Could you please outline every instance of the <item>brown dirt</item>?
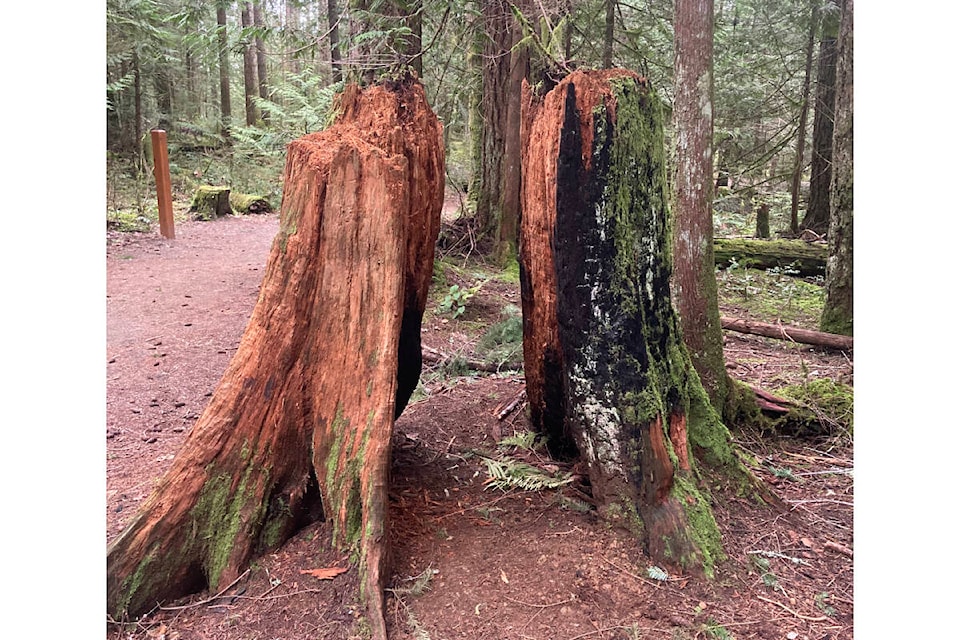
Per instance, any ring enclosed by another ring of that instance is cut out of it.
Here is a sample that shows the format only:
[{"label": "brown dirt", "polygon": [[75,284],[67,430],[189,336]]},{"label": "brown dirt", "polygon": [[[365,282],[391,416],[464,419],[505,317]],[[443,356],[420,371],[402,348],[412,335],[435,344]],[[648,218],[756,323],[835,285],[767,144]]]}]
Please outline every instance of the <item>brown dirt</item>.
[{"label": "brown dirt", "polygon": [[[396,423],[390,506],[393,576],[386,606],[391,639],[507,638],[528,639],[725,638],[851,639],[853,634],[853,546],[853,463],[849,439],[818,443],[736,436],[764,465],[759,474],[789,506],[785,513],[716,491],[716,513],[728,556],[713,582],[674,574],[665,583],[648,578],[649,562],[628,533],[604,524],[584,503],[576,481],[560,490],[503,492],[486,486],[487,472],[483,456],[497,455],[499,439],[527,429],[522,406],[500,420],[496,415],[522,392],[523,378],[517,372],[449,377],[433,364],[426,398],[411,405]],[[152,235],[107,235],[107,541],[118,535],[166,468],[204,407],[237,346],[257,296],[269,248],[278,226],[276,214],[179,224],[175,242]],[[324,581],[300,571],[333,566],[350,567],[349,558],[328,548],[329,533],[321,522],[306,528],[279,551],[260,559],[222,594],[200,594],[157,610],[134,626],[107,626],[106,638],[227,639],[343,639],[362,636],[355,570]],[[750,336],[727,334],[727,361],[732,376],[771,390],[811,375],[852,381],[852,362],[837,354]],[[491,280],[468,304],[468,313],[454,321],[429,311],[424,323],[424,345],[445,353],[470,356],[482,327],[496,321],[504,304],[520,302],[517,286]],[[509,447],[498,451],[546,469],[576,474],[578,468],[548,460],[543,452]],[[769,561],[766,580],[751,557]],[[476,284],[448,271],[448,283]]]}]

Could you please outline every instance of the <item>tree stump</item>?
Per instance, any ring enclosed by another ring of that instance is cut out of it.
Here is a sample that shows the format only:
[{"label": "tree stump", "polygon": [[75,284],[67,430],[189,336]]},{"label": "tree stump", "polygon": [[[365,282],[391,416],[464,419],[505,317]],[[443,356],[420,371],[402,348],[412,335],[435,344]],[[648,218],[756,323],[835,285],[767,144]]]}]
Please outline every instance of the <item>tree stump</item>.
[{"label": "tree stump", "polygon": [[205,221],[232,214],[230,188],[216,186],[202,185],[197,188],[191,201],[190,212],[194,213],[194,219]]},{"label": "tree stump", "polygon": [[392,426],[416,385],[420,369],[420,321],[425,307],[443,198],[444,160],[441,124],[428,106],[421,84],[408,80],[362,91],[352,84],[340,98],[338,120],[330,129],[295,140],[288,148],[279,232],[273,244],[258,301],[237,352],[207,407],[168,471],[128,528],[107,549],[108,610],[115,619],[143,614],[157,602],[231,583],[254,555],[279,546],[303,524],[319,498],[325,518],[333,521],[333,544],[358,550],[361,592],[368,605],[368,621],[375,638],[384,639],[383,594],[387,491]]},{"label": "tree stump", "polygon": [[747,476],[730,443],[729,433],[710,404],[684,346],[670,296],[670,244],[661,106],[645,79],[625,70],[575,71],[539,101],[526,89],[524,100],[523,210],[520,253],[526,387],[534,427],[547,435],[551,452],[559,456],[581,455],[588,469],[591,490],[604,515],[634,529],[655,561],[710,575],[722,554],[720,537],[707,497],[698,489],[698,471],[690,450],[711,463]]}]

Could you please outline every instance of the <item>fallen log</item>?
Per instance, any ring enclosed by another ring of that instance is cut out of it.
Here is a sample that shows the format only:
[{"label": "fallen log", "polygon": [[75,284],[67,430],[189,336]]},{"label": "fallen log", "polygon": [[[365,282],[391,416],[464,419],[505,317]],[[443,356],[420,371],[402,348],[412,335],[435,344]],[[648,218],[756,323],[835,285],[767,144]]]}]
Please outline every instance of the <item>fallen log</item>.
[{"label": "fallen log", "polygon": [[[461,358],[462,363],[469,369],[489,373],[498,373],[502,371],[520,370],[524,367],[522,362],[490,363],[468,358]],[[422,358],[424,363],[438,364],[442,364],[456,360],[458,356],[444,353],[425,346],[422,349]]]},{"label": "fallen log", "polygon": [[828,251],[826,245],[798,240],[770,240],[728,239],[716,238],[714,242],[715,263],[718,267],[725,268],[731,265],[735,259],[737,264],[743,267],[762,269],[778,268],[796,271],[796,275],[804,277],[824,275]]},{"label": "fallen log", "polygon": [[722,328],[737,332],[814,345],[838,350],[853,351],[853,338],[849,336],[844,336],[777,324],[776,325],[749,320],[738,319],[722,316],[721,321]]}]

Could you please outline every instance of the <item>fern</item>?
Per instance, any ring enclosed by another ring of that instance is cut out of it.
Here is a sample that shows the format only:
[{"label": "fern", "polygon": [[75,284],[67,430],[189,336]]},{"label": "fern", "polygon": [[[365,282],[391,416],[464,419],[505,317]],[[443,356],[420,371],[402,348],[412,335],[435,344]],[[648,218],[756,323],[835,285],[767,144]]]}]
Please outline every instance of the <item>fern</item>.
[{"label": "fern", "polygon": [[532,451],[540,445],[538,441],[538,434],[530,431],[526,431],[521,433],[505,437],[498,442],[498,446],[503,447],[507,447],[511,446]]},{"label": "fern", "polygon": [[647,570],[647,574],[649,578],[659,581],[669,581],[669,576],[664,570],[657,566],[650,566]]},{"label": "fern", "polygon": [[490,458],[484,458],[489,476],[485,484],[489,487],[497,488],[506,491],[513,488],[528,491],[538,491],[558,488],[570,483],[573,479],[569,473],[558,476],[549,474],[542,470],[525,463],[512,460],[501,460]]}]

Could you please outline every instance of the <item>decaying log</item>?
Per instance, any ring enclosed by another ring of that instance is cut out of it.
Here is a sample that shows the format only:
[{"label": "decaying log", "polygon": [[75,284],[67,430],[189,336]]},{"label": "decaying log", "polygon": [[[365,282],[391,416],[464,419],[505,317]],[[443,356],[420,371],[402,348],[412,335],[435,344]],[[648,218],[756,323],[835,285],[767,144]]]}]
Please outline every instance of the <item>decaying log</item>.
[{"label": "decaying log", "polygon": [[742,267],[761,269],[778,268],[795,272],[795,276],[824,276],[828,249],[825,244],[809,243],[802,240],[764,240],[715,238],[714,243],[715,262],[718,267],[727,268],[734,260]]},{"label": "decaying log", "polygon": [[721,317],[721,326],[725,329],[737,332],[802,343],[833,349],[847,351],[853,351],[853,337],[833,334],[782,325],[777,325],[750,320],[737,319],[728,317]]},{"label": "decaying log", "polygon": [[238,215],[249,214],[262,214],[272,212],[273,208],[265,196],[254,194],[249,194],[231,193],[229,198],[230,206],[233,212]]},{"label": "decaying log", "polygon": [[733,454],[729,434],[713,410],[682,342],[678,319],[671,304],[667,230],[668,204],[661,104],[645,80],[626,70],[574,72],[538,101],[526,87],[524,100],[522,209],[520,255],[526,389],[534,428],[547,435],[550,451],[558,456],[580,454],[588,468],[591,490],[604,515],[635,530],[653,560],[708,575],[723,551],[707,498],[693,480],[694,452],[735,473],[746,473]]},{"label": "decaying log", "polygon": [[315,514],[317,504],[333,526],[333,545],[358,550],[360,581],[373,639],[385,640],[382,587],[385,575],[387,486],[393,421],[406,404],[420,374],[420,321],[425,307],[443,198],[444,160],[441,124],[428,106],[421,84],[410,79],[361,91],[351,84],[339,99],[339,115],[333,127],[292,142],[288,148],[279,233],[273,243],[258,301],[237,352],[207,407],[166,474],[125,531],[107,549],[107,609],[116,620],[139,616],[160,601],[231,583],[253,556],[279,546]]}]

